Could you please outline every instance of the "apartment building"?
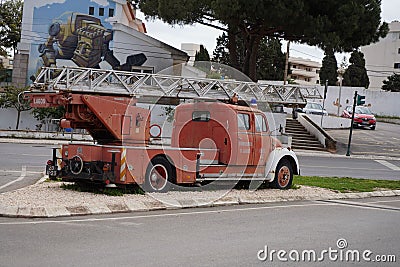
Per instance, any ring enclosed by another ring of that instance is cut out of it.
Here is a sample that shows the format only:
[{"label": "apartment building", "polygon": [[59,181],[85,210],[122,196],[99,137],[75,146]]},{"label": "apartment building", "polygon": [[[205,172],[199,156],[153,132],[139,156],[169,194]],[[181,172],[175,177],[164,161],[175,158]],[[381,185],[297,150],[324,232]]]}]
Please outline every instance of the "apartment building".
[{"label": "apartment building", "polygon": [[319,84],[319,72],[322,65],[318,62],[307,59],[296,57],[289,57],[289,62],[291,73],[289,76],[289,79],[292,79],[295,83],[303,85],[314,85]]},{"label": "apartment building", "polygon": [[400,74],[400,21],[394,21],[389,24],[389,32],[386,37],[381,39],[376,43],[361,47],[361,51],[365,54],[364,55],[366,62],[366,67],[370,82],[369,89],[372,90],[381,90],[382,85],[384,80],[387,80],[387,77],[393,75],[394,72]]}]

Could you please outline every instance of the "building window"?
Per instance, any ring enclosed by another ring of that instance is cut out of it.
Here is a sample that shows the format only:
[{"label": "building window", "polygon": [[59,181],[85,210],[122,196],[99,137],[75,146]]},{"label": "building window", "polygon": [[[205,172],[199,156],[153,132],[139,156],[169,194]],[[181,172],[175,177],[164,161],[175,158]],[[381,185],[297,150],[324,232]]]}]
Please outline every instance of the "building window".
[{"label": "building window", "polygon": [[115,9],[111,8],[110,7],[108,16],[110,17],[114,17],[114,10]]},{"label": "building window", "polygon": [[400,63],[394,63],[394,68],[396,69],[400,69]]},{"label": "building window", "polygon": [[295,70],[297,67],[296,65],[292,65],[292,66]]},{"label": "building window", "polygon": [[321,82],[318,80],[316,80],[316,84],[319,84]]},{"label": "building window", "polygon": [[398,54],[400,54],[400,48],[398,48]]},{"label": "building window", "polygon": [[99,16],[104,16],[104,8],[99,8]]},{"label": "building window", "polygon": [[13,60],[9,60],[9,65],[13,65]]},{"label": "building window", "polygon": [[94,15],[94,7],[90,6],[92,7],[89,7],[89,15]]}]

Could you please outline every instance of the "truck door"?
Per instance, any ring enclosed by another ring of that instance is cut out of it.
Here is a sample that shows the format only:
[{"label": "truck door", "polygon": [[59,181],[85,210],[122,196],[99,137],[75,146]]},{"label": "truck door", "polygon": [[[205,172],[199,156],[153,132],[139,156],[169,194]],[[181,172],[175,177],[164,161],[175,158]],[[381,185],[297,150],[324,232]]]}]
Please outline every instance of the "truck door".
[{"label": "truck door", "polygon": [[266,161],[269,155],[271,146],[271,138],[268,129],[265,116],[263,114],[259,113],[254,114],[255,118],[255,122],[254,141],[254,154],[253,159],[255,160],[251,163],[254,165],[258,165],[262,166],[266,164]]},{"label": "truck door", "polygon": [[237,113],[238,127],[238,142],[237,165],[251,165],[254,161],[254,139],[252,125],[251,117],[251,113],[243,112]]}]

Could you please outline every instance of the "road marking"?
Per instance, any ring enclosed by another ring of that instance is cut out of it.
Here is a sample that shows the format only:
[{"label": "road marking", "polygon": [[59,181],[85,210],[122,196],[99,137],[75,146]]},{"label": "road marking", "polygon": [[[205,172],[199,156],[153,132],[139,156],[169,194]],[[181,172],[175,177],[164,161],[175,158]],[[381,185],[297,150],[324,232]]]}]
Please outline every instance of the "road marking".
[{"label": "road marking", "polygon": [[379,201],[365,202],[368,203],[372,204],[377,203],[389,203],[396,202],[400,202],[400,200],[385,200],[383,201]]},{"label": "road marking", "polygon": [[[21,173],[21,171],[9,170],[0,170],[0,173]],[[26,174],[39,174],[43,173],[43,171],[26,171]]]},{"label": "road marking", "polygon": [[315,206],[325,206],[329,205],[334,206],[338,206],[338,203],[318,202],[314,202],[306,204],[284,205],[269,206],[257,207],[246,208],[230,209],[222,209],[202,211],[184,212],[172,213],[160,214],[140,215],[136,215],[120,217],[99,218],[77,219],[58,220],[42,220],[23,222],[8,222],[0,223],[0,225],[20,225],[39,224],[58,223],[62,224],[69,223],[88,222],[107,221],[114,221],[132,219],[154,218],[165,217],[175,217],[180,216],[191,215],[221,213],[246,211],[259,210],[272,209],[293,208]]},{"label": "road marking", "polygon": [[366,202],[357,202],[341,200],[323,200],[320,202],[333,203],[337,203],[337,204],[346,206],[351,207],[367,209],[381,210],[399,212],[400,210],[400,208],[390,206],[380,205],[370,205],[370,203]]},{"label": "road marking", "polygon": [[0,185],[0,189],[2,189],[11,185],[15,183],[16,182],[23,180],[26,176],[26,166],[22,166],[22,169],[20,177],[17,178],[17,179],[10,182],[1,186]]},{"label": "road marking", "polygon": [[[349,170],[371,170],[369,169],[364,168],[346,167],[341,167],[343,166],[337,167],[330,166],[318,165],[311,165],[301,164],[302,168],[304,169],[304,167],[315,168],[321,168],[332,169]],[[375,168],[372,170],[377,171],[388,171],[390,170],[384,169],[379,169]]]},{"label": "road marking", "polygon": [[400,171],[400,167],[397,166],[393,164],[388,162],[385,160],[374,160],[377,162],[391,169],[396,171]]}]

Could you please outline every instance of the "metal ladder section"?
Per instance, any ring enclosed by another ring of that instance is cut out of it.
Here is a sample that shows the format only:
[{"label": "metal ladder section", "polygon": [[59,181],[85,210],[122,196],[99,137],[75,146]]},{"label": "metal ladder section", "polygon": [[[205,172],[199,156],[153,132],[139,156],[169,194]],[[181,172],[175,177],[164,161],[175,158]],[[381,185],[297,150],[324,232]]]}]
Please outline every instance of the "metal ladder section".
[{"label": "metal ladder section", "polygon": [[140,97],[144,96],[167,97],[186,99],[195,99],[200,98],[224,100],[228,100],[236,94],[240,100],[250,101],[255,98],[259,102],[289,105],[304,105],[307,98],[321,99],[322,97],[316,87],[311,87],[292,85],[283,86],[259,83],[219,79],[195,78],[157,74],[151,74],[111,70],[70,67],[44,67],[41,71],[34,82],[31,87],[32,92],[42,91],[51,92],[64,91],[86,93],[126,95]]}]

